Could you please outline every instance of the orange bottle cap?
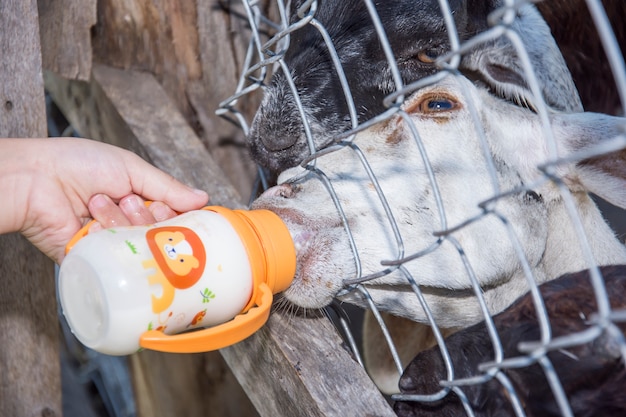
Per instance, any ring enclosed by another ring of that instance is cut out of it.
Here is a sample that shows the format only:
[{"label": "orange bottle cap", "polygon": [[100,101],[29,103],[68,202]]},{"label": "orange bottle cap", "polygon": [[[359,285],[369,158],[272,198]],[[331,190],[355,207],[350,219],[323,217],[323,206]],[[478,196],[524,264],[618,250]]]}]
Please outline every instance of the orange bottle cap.
[{"label": "orange bottle cap", "polygon": [[259,236],[265,252],[266,268],[266,282],[274,294],[284,291],[290,285],[294,278],[296,270],[296,253],[294,244],[290,233],[287,227],[280,217],[273,212],[268,210],[251,210],[249,211],[237,210],[235,212],[246,218]]}]

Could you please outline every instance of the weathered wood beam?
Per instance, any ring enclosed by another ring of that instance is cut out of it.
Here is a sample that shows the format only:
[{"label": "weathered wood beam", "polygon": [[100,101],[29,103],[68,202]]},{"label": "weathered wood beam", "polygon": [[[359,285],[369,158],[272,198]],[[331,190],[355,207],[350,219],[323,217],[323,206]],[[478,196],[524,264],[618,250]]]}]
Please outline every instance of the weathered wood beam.
[{"label": "weathered wood beam", "polygon": [[69,79],[88,80],[91,73],[92,62],[91,29],[96,23],[96,0],[38,0],[40,37],[43,68]]},{"label": "weathered wood beam", "polygon": [[305,416],[309,417],[350,416],[391,417],[396,415],[362,367],[354,360],[330,321],[326,317],[312,318],[297,317],[281,312],[274,312],[265,326],[251,337],[231,347],[221,350],[222,354],[259,412],[263,416]]},{"label": "weathered wood beam", "polygon": [[[2,286],[0,293],[0,333],[2,340],[0,344],[0,415],[16,417],[29,416],[61,416],[61,385],[59,359],[59,337],[53,263],[19,234],[0,235],[0,279]],[[9,0],[0,3],[0,49],[2,56],[0,63],[0,137],[46,137],[46,119],[37,10],[36,1]]]},{"label": "weathered wood beam", "polygon": [[227,181],[225,175],[155,78],[151,74],[129,70],[122,70],[95,64],[93,70],[93,75],[90,83],[72,82],[60,78],[49,72],[45,73],[46,88],[72,125],[84,136],[130,149],[183,182],[205,190],[210,194],[212,203],[233,207],[242,207],[242,198]]}]

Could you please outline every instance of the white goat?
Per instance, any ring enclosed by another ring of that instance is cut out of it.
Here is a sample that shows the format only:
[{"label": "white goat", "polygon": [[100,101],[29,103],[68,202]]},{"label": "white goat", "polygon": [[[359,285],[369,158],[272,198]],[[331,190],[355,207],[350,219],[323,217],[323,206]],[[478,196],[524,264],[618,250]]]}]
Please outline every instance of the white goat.
[{"label": "white goat", "polygon": [[[449,76],[437,84],[421,89],[405,102],[403,109],[407,117],[397,116],[357,135],[354,141],[374,172],[399,228],[407,255],[423,251],[438,244],[434,233],[444,228],[426,166],[416,143],[421,141],[438,186],[448,228],[476,219],[450,234],[461,247],[479,283],[491,315],[500,312],[529,289],[519,260],[504,223],[494,214],[483,215],[479,204],[493,197],[497,189],[504,191],[526,189],[495,200],[491,209],[506,218],[520,243],[537,283],[591,266],[584,254],[556,183],[539,181],[542,175],[537,167],[553,158],[539,115],[496,97],[462,77]],[[325,306],[336,296],[359,305],[365,304],[358,291],[339,294],[357,270],[346,229],[325,185],[318,175],[290,168],[279,177],[280,185],[267,191],[252,206],[274,210],[287,222],[298,248],[298,269],[295,281],[285,292],[285,297],[298,306],[316,308]],[[383,270],[380,261],[398,258],[398,246],[383,206],[357,152],[350,146],[317,158],[316,165],[329,179],[341,203],[361,261],[362,276]],[[600,266],[626,262],[626,249],[616,238],[587,193],[592,192],[622,207],[626,207],[626,182],[616,174],[625,171],[624,151],[575,163],[560,164],[555,171],[571,192],[595,260]],[[464,327],[480,321],[483,317],[462,258],[451,240],[445,239],[436,248],[404,264],[422,290],[438,324],[443,327]],[[610,139],[623,132],[625,121],[621,118],[589,113],[570,114],[550,113],[549,120],[559,158],[566,157]],[[425,315],[405,276],[397,271],[363,283],[381,310],[419,322],[426,322]],[[481,126],[476,126],[472,117],[473,107]],[[488,160],[494,166],[495,178],[490,175]],[[413,137],[411,124],[419,135],[418,142]]]},{"label": "white goat", "polygon": [[[360,293],[342,291],[351,278],[386,270],[379,262],[424,251],[424,255],[403,264],[422,290],[438,324],[445,328],[465,327],[484,318],[456,243],[460,246],[478,280],[491,315],[501,311],[528,290],[528,284],[505,224],[494,213],[509,221],[538,283],[590,266],[557,186],[550,182],[537,182],[543,177],[537,167],[553,158],[546,130],[552,135],[561,158],[615,136],[625,120],[596,114],[584,114],[571,78],[547,26],[532,5],[521,7],[512,26],[524,44],[548,107],[577,114],[549,114],[550,126],[542,126],[540,115],[519,106],[538,108],[530,91],[521,60],[510,40],[501,36],[466,53],[459,68],[477,84],[451,76],[438,84],[418,91],[404,104],[405,118],[399,116],[359,134],[353,142],[371,166],[397,224],[404,248],[402,253],[375,186],[356,151],[349,147],[317,158],[316,165],[336,191],[356,246],[352,249],[346,228],[325,184],[315,172],[300,177],[297,170],[288,170],[280,176],[281,185],[266,192],[252,207],[273,209],[288,223],[298,247],[298,272],[294,283],[285,293],[286,298],[299,306],[315,308],[327,305],[334,296],[365,306]],[[613,235],[586,192],[593,192],[621,207],[626,206],[624,171],[626,157],[623,153],[559,166],[555,172],[571,191],[596,262],[603,265],[626,262],[626,249]],[[380,309],[423,323],[426,315],[400,270],[363,283]],[[298,117],[286,117],[284,111],[258,112],[252,131],[253,142],[272,144],[273,140],[285,141],[283,131],[297,132]],[[417,350],[433,343],[427,327],[408,329],[406,322],[394,317],[388,325],[402,334],[400,347],[411,346],[408,352],[399,352],[408,362]],[[397,375],[375,362],[388,351],[384,343],[366,343],[365,358],[375,356],[370,372],[384,392],[397,392]],[[314,95],[310,102],[320,106],[326,118],[321,121],[347,120],[328,100],[332,92],[317,88],[303,89],[303,96]],[[304,154],[272,145],[261,160],[268,158],[278,168],[298,163],[309,150],[303,144]],[[290,102],[271,88],[261,109],[283,109]],[[352,86],[361,109],[372,109],[381,101],[377,95],[361,95],[357,85]],[[497,191],[524,190],[496,200],[487,207],[494,212],[483,217],[480,203],[496,195]],[[459,225],[472,218],[476,220],[451,233],[451,239],[438,240],[432,233]],[[338,127],[331,123],[319,133],[326,144]],[[437,188],[430,182],[425,155],[436,178]],[[435,196],[438,188],[445,216],[443,221]],[[305,59],[300,63],[305,68],[317,68]],[[487,165],[488,159],[495,169],[495,179]],[[416,143],[422,143],[426,155],[421,154]],[[309,123],[315,124],[317,119],[308,113]],[[309,59],[319,59],[317,48]],[[420,137],[414,141],[412,124]],[[471,105],[476,107],[476,118],[472,118]],[[358,253],[360,264],[355,263],[354,250]],[[298,77],[299,82],[307,82],[308,77]],[[370,56],[359,52],[358,59]],[[397,42],[401,52],[405,43]],[[352,36],[353,43],[363,38]],[[371,82],[366,76],[356,79]],[[368,68],[365,64],[350,68]],[[375,323],[368,330],[378,329]],[[377,337],[368,332],[365,337]]]}]

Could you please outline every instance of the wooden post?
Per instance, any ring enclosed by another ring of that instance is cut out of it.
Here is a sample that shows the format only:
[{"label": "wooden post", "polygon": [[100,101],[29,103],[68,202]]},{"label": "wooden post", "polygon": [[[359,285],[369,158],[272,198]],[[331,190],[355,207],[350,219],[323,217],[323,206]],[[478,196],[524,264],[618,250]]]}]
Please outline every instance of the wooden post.
[{"label": "wooden post", "polygon": [[[0,278],[2,285],[0,292],[0,333],[2,340],[0,347],[0,416],[61,416],[61,389],[59,359],[59,338],[53,263],[19,234],[0,236]],[[0,137],[46,137],[46,121],[37,8],[36,0],[4,0],[0,5],[0,49],[3,55],[0,61]]]}]

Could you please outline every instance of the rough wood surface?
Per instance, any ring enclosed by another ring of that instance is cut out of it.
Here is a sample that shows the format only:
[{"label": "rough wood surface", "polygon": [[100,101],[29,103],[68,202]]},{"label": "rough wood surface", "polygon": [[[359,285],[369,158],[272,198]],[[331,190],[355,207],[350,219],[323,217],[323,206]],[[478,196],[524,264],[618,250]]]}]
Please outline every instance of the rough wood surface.
[{"label": "rough wood surface", "polygon": [[324,317],[316,318],[295,317],[281,312],[274,312],[265,326],[251,337],[231,347],[221,350],[223,355],[259,412],[263,416],[369,416],[396,416],[391,408],[362,368],[351,356],[330,321]]},{"label": "rough wood surface", "polygon": [[215,115],[218,104],[234,92],[246,42],[241,35],[247,30],[241,15],[233,17],[228,11],[232,4],[238,7],[239,1],[217,0],[198,2],[183,0],[99,0],[98,5],[98,21],[93,32],[94,61],[117,68],[151,72],[190,125],[219,163],[223,171],[241,195],[250,195],[256,168],[250,161],[241,130]]},{"label": "rough wood surface", "polygon": [[[185,117],[191,117],[189,104],[185,96],[185,87],[189,80],[200,79],[202,70],[198,59],[199,55],[196,16],[196,2],[180,0],[100,0],[98,4],[98,21],[94,29],[93,43],[94,59],[100,63],[119,68],[149,71],[156,77]],[[213,2],[206,2],[205,7],[211,7]]]},{"label": "rough wood surface", "polygon": [[45,76],[47,89],[73,126],[85,137],[103,141],[131,149],[185,183],[204,189],[211,195],[211,201],[216,204],[242,207],[241,196],[227,181],[225,175],[152,74],[128,70],[122,70],[95,64],[91,83],[69,82],[46,72]]},{"label": "rough wood surface", "polygon": [[59,356],[59,335],[53,263],[19,234],[0,235],[0,278],[3,288],[0,292],[0,333],[2,337],[0,348],[0,415],[16,417],[47,416],[61,416],[61,386]]},{"label": "rough wood surface", "polygon": [[40,34],[42,59],[44,68],[54,72],[60,76],[70,79],[88,80],[90,76],[92,63],[91,28],[96,24],[96,0],[38,0]]},{"label": "rough wood surface", "polygon": [[203,354],[172,354],[150,351],[144,351],[129,357],[136,396],[137,416],[142,417],[146,416],[161,417],[179,416],[192,417],[252,417],[258,415],[245,393],[218,352],[211,352]]},{"label": "rough wood surface", "polygon": [[0,61],[0,131],[3,137],[24,137],[33,136],[46,137],[45,107],[43,85],[41,74],[41,61],[36,3],[33,1],[5,0],[0,3],[0,50],[2,54]]},{"label": "rough wood surface", "polygon": [[[0,416],[61,416],[61,387],[59,362],[58,325],[56,310],[54,272],[53,263],[18,234],[0,236],[0,279],[2,286],[0,293],[0,333],[2,340],[0,347]],[[46,137],[45,107],[36,1],[9,0],[0,2],[0,50],[3,56],[0,62],[0,137]]]}]

